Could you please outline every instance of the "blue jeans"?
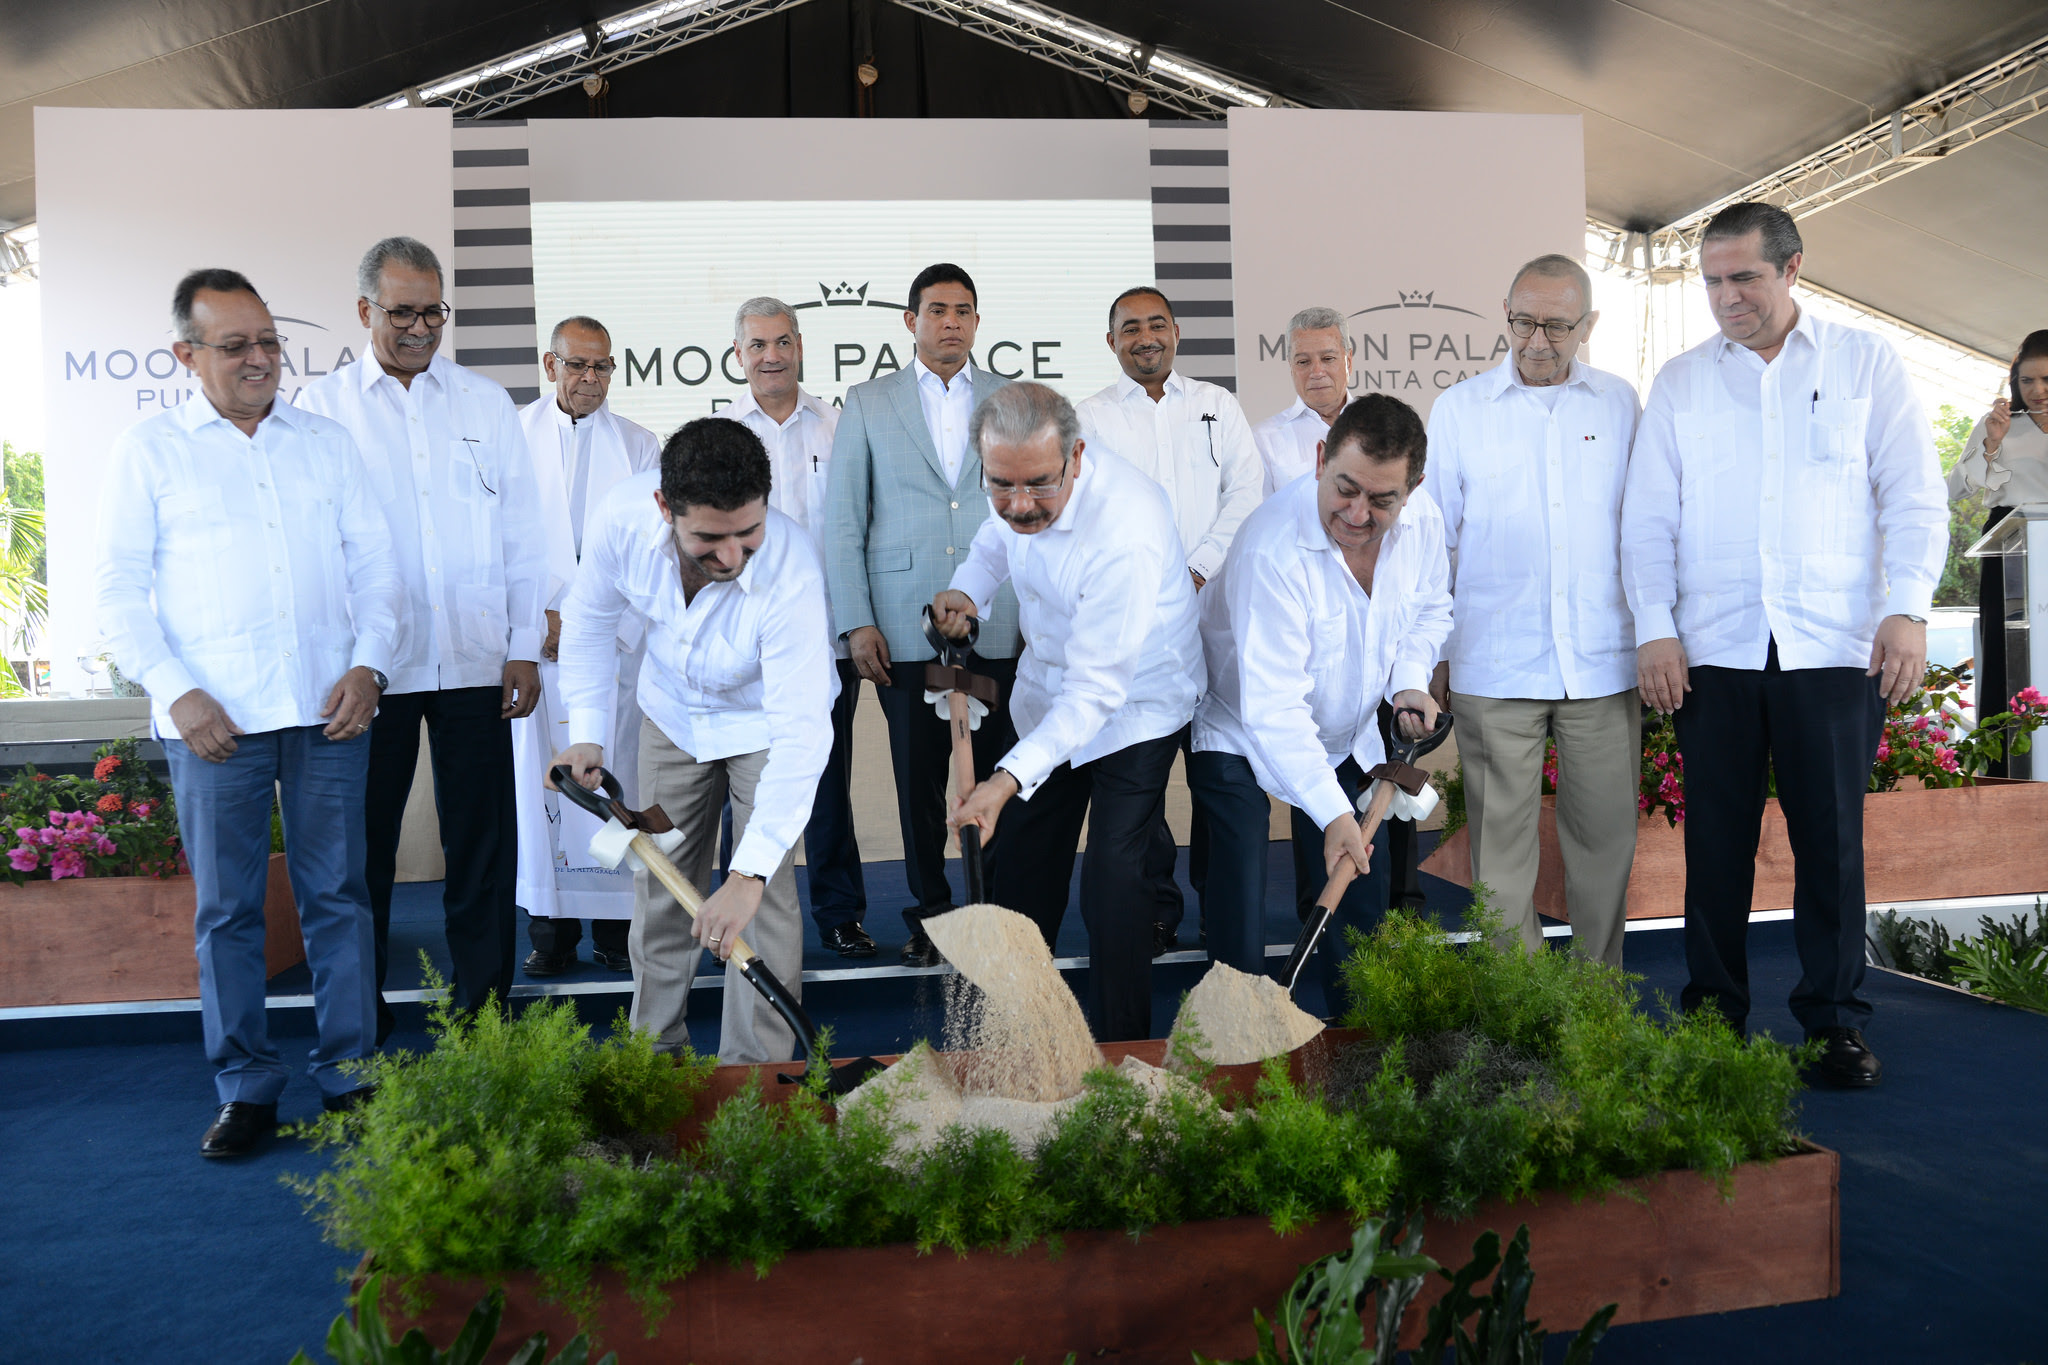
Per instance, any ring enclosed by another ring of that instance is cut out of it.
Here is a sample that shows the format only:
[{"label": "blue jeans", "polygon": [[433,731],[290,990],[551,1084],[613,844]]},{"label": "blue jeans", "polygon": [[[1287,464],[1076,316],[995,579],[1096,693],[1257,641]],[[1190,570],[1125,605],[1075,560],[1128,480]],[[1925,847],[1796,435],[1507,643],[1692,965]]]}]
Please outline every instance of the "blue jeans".
[{"label": "blue jeans", "polygon": [[220,1102],[276,1103],[291,1073],[267,1037],[264,914],[274,785],[279,786],[289,870],[314,990],[318,1045],[311,1055],[310,1073],[325,1096],[341,1095],[361,1084],[339,1064],[372,1053],[375,1033],[374,944],[365,870],[364,794],[370,749],[369,735],[329,742],[316,726],[237,736],[237,751],[222,764],[203,760],[178,738],[164,738],[180,829],[196,892],[195,939],[200,975],[203,1035]]}]

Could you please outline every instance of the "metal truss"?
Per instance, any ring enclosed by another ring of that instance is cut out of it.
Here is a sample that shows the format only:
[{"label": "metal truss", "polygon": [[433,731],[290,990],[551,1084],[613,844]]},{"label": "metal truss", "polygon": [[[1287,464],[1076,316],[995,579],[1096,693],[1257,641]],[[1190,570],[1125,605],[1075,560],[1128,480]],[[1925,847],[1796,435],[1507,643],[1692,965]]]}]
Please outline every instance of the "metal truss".
[{"label": "metal truss", "polygon": [[426,106],[451,107],[459,119],[480,119],[579,84],[587,77],[644,61],[806,2],[802,0],[664,0],[586,26],[574,34],[451,75],[426,86],[414,87],[362,107],[393,109]]},{"label": "metal truss", "polygon": [[1281,97],[1181,57],[1176,57],[1046,7],[1012,0],[893,0],[898,6],[944,22],[1121,91],[1145,96],[1146,106],[1193,119],[1216,119],[1233,106],[1278,107],[1291,104]]},{"label": "metal truss", "polygon": [[1689,260],[1697,253],[1700,234],[1714,214],[1734,203],[1761,200],[1785,208],[1795,219],[1810,216],[2023,123],[2048,109],[2048,38],[2040,39],[1908,105],[1839,141],[1692,212],[1657,232]]},{"label": "metal truss", "polygon": [[[640,62],[801,4],[806,0],[668,0],[586,26],[580,31],[369,103],[365,108],[450,107],[460,119],[483,118],[579,84],[584,78]],[[1234,105],[1275,106],[1290,103],[1274,94],[1045,7],[1012,0],[892,0],[915,13],[940,20],[1127,93],[1144,96],[1147,107],[1189,118],[1214,119]]]},{"label": "metal truss", "polygon": [[39,236],[37,226],[32,222],[28,222],[0,233],[0,286],[36,280],[39,274]]}]

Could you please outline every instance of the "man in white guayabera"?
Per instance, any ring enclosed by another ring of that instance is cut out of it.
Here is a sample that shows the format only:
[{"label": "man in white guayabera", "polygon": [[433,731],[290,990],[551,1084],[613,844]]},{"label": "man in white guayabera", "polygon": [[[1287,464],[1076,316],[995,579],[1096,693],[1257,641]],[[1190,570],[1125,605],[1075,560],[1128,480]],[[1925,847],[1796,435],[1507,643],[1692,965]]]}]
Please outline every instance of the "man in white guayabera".
[{"label": "man in white guayabera", "polygon": [[638,735],[641,800],[661,806],[684,836],[678,867],[699,890],[709,886],[723,805],[730,797],[735,842],[723,880],[694,918],[647,872],[636,873],[636,907],[629,941],[635,981],[630,1019],[670,1052],[687,1045],[687,999],[704,948],[727,963],[718,1054],[728,1064],[790,1060],[796,1041],[788,1024],[745,981],[730,957],[739,934],[792,993],[801,991],[802,930],[793,858],[832,746],[830,715],[836,689],[822,565],[810,536],[794,521],[769,507],[770,464],[760,440],[742,424],[705,416],[681,427],[665,444],[660,469],[625,480],[613,489],[588,533],[583,564],[564,607],[559,669],[572,743],[555,760],[593,790],[600,780],[618,623],[629,609],[650,623],[637,700],[646,717]]},{"label": "man in white guayabera", "polygon": [[364,787],[370,755],[370,729],[393,653],[399,581],[386,525],[354,442],[340,424],[276,401],[283,339],[249,280],[232,270],[196,270],[177,285],[172,308],[176,358],[199,378],[201,391],[176,408],[139,422],[117,441],[101,500],[95,587],[97,616],[117,665],[151,693],[152,721],[169,763],[183,848],[193,876],[203,1042],[216,1071],[218,1110],[200,1145],[203,1157],[233,1157],[252,1151],[271,1129],[290,1073],[266,1034],[265,907],[273,806],[282,809],[286,854],[312,980],[318,1041],[310,1071],[329,1110],[358,1104],[367,1092],[344,1065],[375,1050],[374,946],[365,865]]},{"label": "man in white guayabera", "polygon": [[1318,452],[1331,425],[1350,399],[1353,349],[1342,314],[1332,307],[1310,307],[1297,312],[1288,324],[1289,375],[1295,391],[1295,401],[1252,428],[1265,473],[1264,492],[1268,495],[1317,468]]},{"label": "man in white guayabera", "polygon": [[1578,352],[1597,321],[1586,270],[1570,257],[1547,254],[1520,267],[1504,300],[1512,352],[1493,368],[1459,383],[1436,400],[1429,421],[1431,481],[1452,560],[1455,623],[1433,691],[1457,716],[1475,882],[1485,883],[1506,932],[1530,952],[1542,950],[1543,935],[1534,903],[1546,741],[1555,741],[1558,762],[1557,820],[1574,948],[1584,956],[1621,966],[1641,764],[1641,705],[1636,691],[1633,624],[1624,599],[1619,556],[1621,501],[1639,404],[1628,381],[1585,364]]},{"label": "man in white guayabera", "polygon": [[1793,1017],[1824,1049],[1811,1074],[1821,1084],[1875,1086],[1882,1070],[1861,1032],[1873,1009],[1860,992],[1865,973],[1865,900],[1862,807],[1887,705],[1907,698],[1923,683],[1927,617],[1948,546],[1947,505],[1929,428],[1899,355],[1878,335],[1814,318],[1791,297],[1804,257],[1795,222],[1780,208],[1752,201],[1723,209],[1702,234],[1700,272],[1720,333],[1666,364],[1656,377],[1635,439],[1623,509],[1622,568],[1638,644],[1638,678],[1643,700],[1672,716],[1685,767],[1686,947],[1690,979],[1680,998],[1687,1010],[1714,1008],[1740,1031],[1750,1010],[1746,939],[1767,781],[1774,779],[1795,860],[1794,937],[1804,974],[1789,999]]}]

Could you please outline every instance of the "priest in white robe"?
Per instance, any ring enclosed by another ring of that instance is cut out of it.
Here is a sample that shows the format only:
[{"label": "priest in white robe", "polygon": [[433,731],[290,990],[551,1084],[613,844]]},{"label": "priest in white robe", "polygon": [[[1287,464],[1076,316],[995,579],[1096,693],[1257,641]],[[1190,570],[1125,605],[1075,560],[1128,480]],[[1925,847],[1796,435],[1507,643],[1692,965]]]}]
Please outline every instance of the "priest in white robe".
[{"label": "priest in white robe", "polygon": [[[531,716],[513,723],[519,830],[517,902],[528,913],[531,950],[523,966],[528,977],[556,975],[575,966],[583,919],[590,919],[594,961],[613,970],[630,971],[626,940],[634,905],[633,877],[594,863],[586,849],[598,822],[542,785],[548,758],[567,747],[568,716],[555,681],[561,605],[577,570],[586,520],[618,481],[659,466],[661,445],[653,433],[612,413],[606,400],[615,363],[607,330],[594,319],[578,316],[557,323],[542,363],[554,387],[520,413],[546,517],[549,581],[540,702]],[[618,631],[613,736],[636,736],[642,716],[634,697],[644,642],[644,622],[629,616]],[[612,770],[624,786],[627,804],[637,804],[636,743],[606,743]]]}]

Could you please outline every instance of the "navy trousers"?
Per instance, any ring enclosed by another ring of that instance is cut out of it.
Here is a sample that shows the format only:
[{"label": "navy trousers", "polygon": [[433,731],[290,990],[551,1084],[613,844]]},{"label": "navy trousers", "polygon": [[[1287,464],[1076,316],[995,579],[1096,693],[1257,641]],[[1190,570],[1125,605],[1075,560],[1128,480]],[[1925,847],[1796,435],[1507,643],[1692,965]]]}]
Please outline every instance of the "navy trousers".
[{"label": "navy trousers", "polygon": [[[925,661],[898,661],[890,666],[891,685],[875,688],[887,723],[905,853],[906,880],[916,905],[905,912],[911,920],[942,913],[956,904],[946,870],[946,793],[951,754],[950,726],[924,698]],[[1009,712],[1009,702],[1016,671],[1016,659],[987,659],[973,654],[968,670],[997,681],[999,703],[973,733],[972,744],[977,781],[987,781],[998,761],[1018,742]],[[994,888],[996,862],[1002,856],[992,842],[984,854],[985,885]]]},{"label": "navy trousers", "polygon": [[365,803],[367,815],[367,876],[375,933],[380,1045],[396,1021],[380,995],[387,975],[389,915],[402,820],[417,765],[422,719],[428,732],[441,839],[446,865],[443,898],[446,941],[453,966],[452,1001],[458,1011],[474,1011],[492,996],[506,1004],[513,983],[517,932],[516,884],[517,820],[510,722],[501,716],[501,688],[488,686],[384,695],[372,726]]},{"label": "navy trousers", "polygon": [[862,923],[866,909],[865,888],[850,799],[854,713],[862,680],[850,660],[837,660],[840,692],[832,711],[833,743],[826,767],[821,776],[803,838],[812,918],[822,932],[842,925]]},{"label": "navy trousers", "polygon": [[195,887],[195,943],[199,967],[203,1039],[220,1102],[276,1103],[291,1073],[266,1034],[265,904],[274,799],[282,806],[287,861],[313,986],[317,1040],[309,1072],[326,1097],[344,1094],[361,1084],[340,1065],[374,1051],[375,1005],[372,917],[364,874],[366,841],[362,794],[371,750],[369,735],[329,742],[316,726],[238,735],[236,753],[218,765],[198,757],[181,739],[164,738],[180,831]]},{"label": "navy trousers", "polygon": [[[1352,930],[1368,935],[1377,929],[1389,905],[1393,859],[1392,821],[1384,821],[1375,837],[1367,876],[1356,878],[1346,891],[1315,953],[1314,971],[1323,984],[1327,1018],[1340,1019],[1351,1002],[1340,971],[1342,960],[1349,955],[1348,933]],[[1313,906],[1328,881],[1323,866],[1323,833],[1300,809],[1292,809],[1291,818],[1295,874],[1302,905]],[[1342,790],[1354,806],[1369,781],[1355,760],[1347,758],[1335,771]]]},{"label": "navy trousers", "polygon": [[1866,907],[1863,846],[1863,803],[1885,715],[1875,679],[1852,667],[1782,670],[1773,640],[1762,671],[1698,665],[1690,669],[1691,690],[1673,717],[1685,768],[1685,940],[1690,979],[1681,996],[1682,1008],[1715,1007],[1738,1028],[1745,1028],[1750,1007],[1746,944],[1767,779],[1773,775],[1794,858],[1794,938],[1803,973],[1790,998],[1791,1012],[1809,1035],[1825,1026],[1863,1027],[1873,1008],[1860,992],[1865,976]]}]

